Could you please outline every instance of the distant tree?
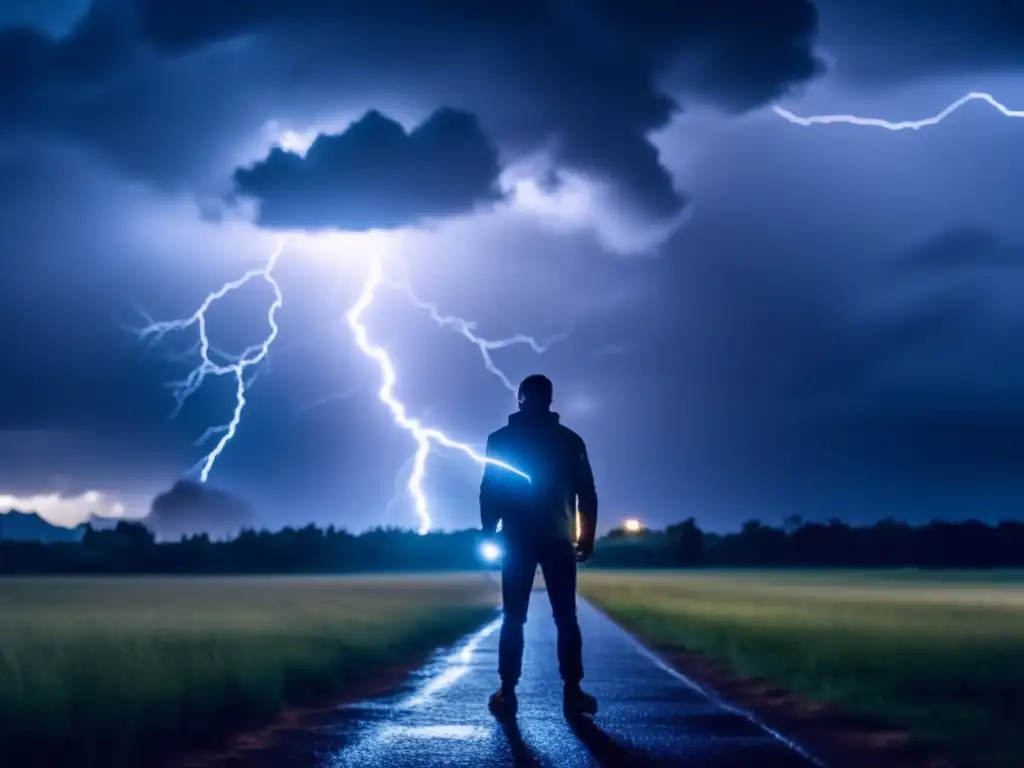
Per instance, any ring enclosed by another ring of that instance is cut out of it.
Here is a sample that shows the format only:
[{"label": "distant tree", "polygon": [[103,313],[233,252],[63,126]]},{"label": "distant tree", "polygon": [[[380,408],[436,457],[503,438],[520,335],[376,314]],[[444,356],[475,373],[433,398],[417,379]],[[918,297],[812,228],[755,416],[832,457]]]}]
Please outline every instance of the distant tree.
[{"label": "distant tree", "polygon": [[676,556],[680,565],[687,566],[694,566],[702,564],[704,560],[704,533],[698,526],[694,518],[690,517],[681,523],[669,526],[665,532],[673,552]]},{"label": "distant tree", "polygon": [[783,521],[783,528],[789,536],[791,535],[804,525],[804,519],[799,515],[789,515]]},{"label": "distant tree", "polygon": [[152,546],[155,542],[154,534],[145,525],[135,522],[119,521],[113,529],[99,530],[88,527],[83,537],[83,543],[88,546],[102,548],[126,550],[131,549],[142,549]]},{"label": "distant tree", "polygon": [[[481,568],[475,531],[422,535],[400,528],[377,528],[358,535],[332,527],[323,530],[313,525],[276,531],[245,529],[231,540],[218,540],[202,532],[171,542],[155,541],[153,533],[141,523],[120,521],[111,529],[86,528],[81,543],[53,543],[0,541],[0,574],[84,573],[335,573],[361,571],[419,571]],[[694,567],[701,566],[765,567],[784,566],[823,567],[1024,567],[1024,522],[1006,521],[994,526],[974,520],[959,522],[936,521],[919,527],[888,519],[870,526],[855,527],[834,519],[827,523],[803,522],[797,528],[792,518],[778,528],[750,519],[736,532],[720,534],[702,531],[693,517],[659,531],[646,529],[640,534],[615,529],[599,541],[593,565],[608,568]]]}]

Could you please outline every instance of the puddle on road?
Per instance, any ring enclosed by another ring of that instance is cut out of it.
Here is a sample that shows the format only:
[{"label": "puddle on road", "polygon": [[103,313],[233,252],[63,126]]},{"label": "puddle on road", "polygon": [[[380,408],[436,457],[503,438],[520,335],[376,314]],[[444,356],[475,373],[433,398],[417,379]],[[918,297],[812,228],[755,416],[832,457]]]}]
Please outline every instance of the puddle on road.
[{"label": "puddle on road", "polygon": [[502,619],[497,618],[473,635],[464,647],[446,659],[439,674],[434,675],[424,686],[421,690],[398,705],[399,709],[407,709],[421,706],[436,694],[455,683],[459,679],[469,670],[474,655],[480,643],[500,628]]},{"label": "puddle on road", "polygon": [[386,739],[393,738],[468,740],[476,740],[490,738],[491,730],[482,726],[460,725],[432,725],[430,726],[386,726],[381,729],[381,737]]}]

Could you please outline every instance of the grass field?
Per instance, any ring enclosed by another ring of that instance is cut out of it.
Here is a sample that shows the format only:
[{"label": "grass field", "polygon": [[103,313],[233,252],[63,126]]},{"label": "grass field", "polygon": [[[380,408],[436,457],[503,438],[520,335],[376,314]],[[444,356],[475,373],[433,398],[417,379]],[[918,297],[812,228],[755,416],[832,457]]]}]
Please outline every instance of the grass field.
[{"label": "grass field", "polygon": [[1023,766],[1024,757],[1024,574],[1017,573],[829,572],[768,572],[585,572],[579,589],[587,598],[655,646],[708,653],[741,675],[763,677],[816,700],[836,702],[849,712],[879,716],[978,766]]},{"label": "grass field", "polygon": [[462,576],[301,578],[65,579],[0,579],[0,765],[74,764],[77,768],[149,765],[167,749],[205,743],[233,728],[259,724],[287,704],[344,692],[346,687],[380,674],[384,668],[415,662],[437,646],[452,641],[493,614],[498,598],[495,580],[479,573]]}]

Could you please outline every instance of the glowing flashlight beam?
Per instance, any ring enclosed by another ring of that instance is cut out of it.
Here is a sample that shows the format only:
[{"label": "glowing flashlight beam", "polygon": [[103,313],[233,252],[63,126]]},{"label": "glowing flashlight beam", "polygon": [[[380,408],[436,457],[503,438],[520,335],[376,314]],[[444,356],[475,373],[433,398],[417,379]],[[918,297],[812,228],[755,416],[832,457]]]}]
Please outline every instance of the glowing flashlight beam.
[{"label": "glowing flashlight beam", "polygon": [[[206,482],[215,463],[227,445],[235,435],[246,403],[246,392],[258,371],[258,366],[266,360],[271,346],[279,331],[275,315],[283,304],[283,293],[272,273],[286,244],[283,237],[263,268],[252,268],[241,277],[224,285],[208,295],[197,310],[189,317],[168,321],[152,322],[139,332],[140,337],[153,343],[159,343],[169,332],[186,330],[195,326],[199,337],[197,348],[201,359],[199,364],[185,379],[169,384],[177,403],[174,415],[179,412],[189,397],[199,389],[208,376],[232,376],[235,381],[235,404],[230,421],[222,425],[211,427],[196,441],[197,445],[205,444],[212,436],[221,435],[214,446],[191,470],[198,471],[201,482]],[[261,279],[271,286],[275,297],[268,310],[267,319],[269,327],[268,335],[260,342],[250,346],[237,356],[225,354],[210,344],[207,326],[207,312],[216,302],[255,279]]]},{"label": "glowing flashlight beam", "polygon": [[389,409],[397,425],[412,436],[417,446],[407,486],[420,522],[419,532],[423,534],[429,531],[431,523],[426,496],[422,487],[426,469],[426,463],[432,443],[462,452],[481,465],[491,464],[529,480],[529,476],[509,464],[481,455],[468,445],[454,440],[435,428],[428,428],[408,415],[405,405],[398,400],[394,392],[397,376],[394,366],[389,355],[385,349],[372,343],[362,317],[374,300],[376,291],[383,281],[383,269],[380,259],[373,259],[370,265],[369,275],[359,298],[347,314],[347,321],[357,345],[364,355],[377,363],[381,376],[381,385],[378,391],[378,397]]},{"label": "glowing flashlight beam", "polygon": [[806,127],[814,125],[841,124],[883,128],[890,131],[917,130],[936,125],[941,122],[967,103],[974,101],[984,101],[1007,118],[1024,118],[1024,110],[1014,110],[1007,107],[990,94],[983,92],[970,92],[952,103],[933,116],[917,120],[893,121],[877,118],[869,118],[848,114],[830,114],[801,117],[779,106],[771,107],[774,113],[791,123]]},{"label": "glowing flashlight beam", "polygon": [[502,557],[502,549],[494,541],[485,541],[480,546],[480,554],[485,561],[490,562],[496,562]]},{"label": "glowing flashlight beam", "polygon": [[486,369],[500,380],[506,389],[513,393],[517,393],[517,388],[502,369],[498,367],[491,356],[491,352],[517,345],[526,345],[538,354],[544,354],[554,344],[568,337],[568,332],[555,335],[539,341],[534,337],[521,333],[507,338],[494,340],[485,338],[476,333],[477,323],[460,317],[442,314],[437,305],[418,298],[407,280],[396,285],[404,292],[415,307],[426,312],[437,325],[453,329],[477,347],[482,357]]}]

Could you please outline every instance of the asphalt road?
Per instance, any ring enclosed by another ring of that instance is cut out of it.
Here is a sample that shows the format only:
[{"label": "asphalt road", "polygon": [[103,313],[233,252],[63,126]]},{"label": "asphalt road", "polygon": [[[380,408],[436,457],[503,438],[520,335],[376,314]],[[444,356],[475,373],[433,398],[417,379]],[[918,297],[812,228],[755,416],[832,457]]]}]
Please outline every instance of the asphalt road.
[{"label": "asphalt road", "polygon": [[282,734],[272,743],[217,761],[218,768],[481,768],[485,766],[673,766],[731,768],[806,768],[815,764],[795,747],[739,712],[711,698],[662,663],[598,611],[581,601],[579,606],[586,670],[585,688],[599,698],[600,711],[595,719],[571,725],[563,718],[555,649],[555,631],[545,593],[534,591],[527,625],[524,676],[519,688],[520,711],[515,724],[501,725],[487,712],[487,697],[496,687],[498,621],[494,621],[411,676],[405,684],[391,694],[334,710],[321,722]]}]

